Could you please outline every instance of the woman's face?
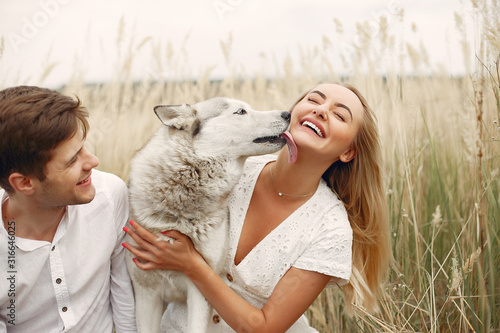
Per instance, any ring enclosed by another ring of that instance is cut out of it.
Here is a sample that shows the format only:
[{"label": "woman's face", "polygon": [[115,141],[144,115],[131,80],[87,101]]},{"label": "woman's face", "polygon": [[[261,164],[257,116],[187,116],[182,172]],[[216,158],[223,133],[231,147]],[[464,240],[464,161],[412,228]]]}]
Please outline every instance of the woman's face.
[{"label": "woman's face", "polygon": [[313,158],[319,161],[327,161],[331,164],[339,159],[348,163],[356,154],[353,145],[353,141],[360,127],[363,116],[363,107],[359,99],[354,92],[340,85],[334,84],[321,84],[313,89],[293,108],[291,121],[290,130],[299,151],[299,157]]}]

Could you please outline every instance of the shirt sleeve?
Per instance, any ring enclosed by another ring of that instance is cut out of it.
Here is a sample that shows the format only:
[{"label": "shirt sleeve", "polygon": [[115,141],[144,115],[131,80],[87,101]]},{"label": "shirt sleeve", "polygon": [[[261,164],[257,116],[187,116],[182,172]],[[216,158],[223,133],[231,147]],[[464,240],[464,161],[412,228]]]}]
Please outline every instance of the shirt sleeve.
[{"label": "shirt sleeve", "polygon": [[111,259],[111,287],[110,296],[116,333],[129,332],[137,332],[135,316],[135,304],[132,284],[127,269],[125,261],[125,250],[121,244],[124,240],[125,234],[122,229],[128,221],[129,217],[129,207],[127,187],[122,180],[116,177],[111,187],[114,189],[112,196],[114,199],[114,214],[117,238]]},{"label": "shirt sleeve", "polygon": [[349,223],[346,211],[343,206],[339,204],[328,210],[323,214],[311,231],[309,238],[309,243],[305,250],[292,266],[294,267],[305,270],[318,272],[332,277],[327,286],[328,287],[340,286],[346,284],[349,280],[351,274],[352,260],[352,230]]}]

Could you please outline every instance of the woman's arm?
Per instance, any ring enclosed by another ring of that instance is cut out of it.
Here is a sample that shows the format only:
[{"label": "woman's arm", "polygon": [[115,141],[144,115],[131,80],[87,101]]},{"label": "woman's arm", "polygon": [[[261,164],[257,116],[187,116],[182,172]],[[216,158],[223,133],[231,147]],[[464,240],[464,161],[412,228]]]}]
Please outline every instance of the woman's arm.
[{"label": "woman's arm", "polygon": [[132,224],[135,230],[127,229],[126,231],[137,243],[141,250],[125,243],[126,248],[136,256],[135,262],[138,267],[145,270],[156,269],[165,269],[181,271],[189,277],[208,301],[231,328],[238,332],[285,332],[308,308],[330,280],[329,276],[319,273],[298,269],[292,267],[280,280],[266,304],[260,309],[253,306],[248,303],[231,289],[208,265],[202,257],[196,250],[188,237],[176,231],[169,231],[164,234],[174,239],[173,243],[157,241],[157,236],[149,232],[136,223]]}]

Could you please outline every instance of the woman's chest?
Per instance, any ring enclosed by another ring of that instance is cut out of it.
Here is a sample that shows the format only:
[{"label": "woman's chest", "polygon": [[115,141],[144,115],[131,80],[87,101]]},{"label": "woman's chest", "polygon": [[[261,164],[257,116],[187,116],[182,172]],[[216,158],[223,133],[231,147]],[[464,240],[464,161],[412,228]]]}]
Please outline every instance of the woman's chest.
[{"label": "woman's chest", "polygon": [[236,253],[234,258],[234,262],[237,266],[254,248],[283,223],[287,222],[287,219],[299,208],[303,205],[306,200],[299,200],[291,201],[274,194],[257,182],[252,196],[248,206],[239,237]]},{"label": "woman's chest", "polygon": [[240,226],[230,223],[231,237],[230,254],[231,258],[230,271],[233,287],[239,289],[238,293],[251,295],[261,298],[269,297],[277,283],[296,261],[305,250],[310,242],[309,235],[311,226],[307,219],[300,219],[300,211],[280,222],[276,219],[272,224],[267,216],[251,220],[252,214],[247,214],[247,219],[242,221]]}]

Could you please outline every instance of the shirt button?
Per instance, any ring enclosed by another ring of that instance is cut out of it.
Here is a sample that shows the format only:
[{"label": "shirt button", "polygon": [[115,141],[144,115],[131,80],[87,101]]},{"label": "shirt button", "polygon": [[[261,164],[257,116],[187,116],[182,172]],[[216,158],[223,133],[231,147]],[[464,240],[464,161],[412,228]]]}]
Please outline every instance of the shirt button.
[{"label": "shirt button", "polygon": [[226,276],[229,282],[233,282],[233,278],[228,272]]},{"label": "shirt button", "polygon": [[63,307],[62,310],[64,312],[65,312],[69,309],[67,307]]},{"label": "shirt button", "polygon": [[51,249],[51,251],[54,251],[55,249],[55,244]]},{"label": "shirt button", "polygon": [[218,324],[220,322],[220,318],[219,315],[214,315],[212,319],[214,324]]},{"label": "shirt button", "polygon": [[59,284],[63,281],[62,280],[61,278],[57,278],[56,281],[57,284]]}]

